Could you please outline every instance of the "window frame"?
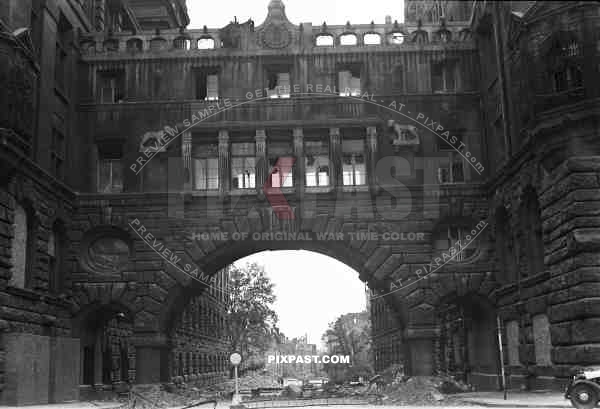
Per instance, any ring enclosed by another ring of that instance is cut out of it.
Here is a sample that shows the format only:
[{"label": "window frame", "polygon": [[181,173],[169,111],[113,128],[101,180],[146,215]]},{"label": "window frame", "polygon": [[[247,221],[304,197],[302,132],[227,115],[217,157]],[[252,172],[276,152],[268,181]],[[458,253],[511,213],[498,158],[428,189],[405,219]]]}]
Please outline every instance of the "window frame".
[{"label": "window frame", "polygon": [[[231,191],[246,192],[256,189],[257,177],[257,167],[258,165],[256,155],[256,145],[252,142],[238,142],[230,144],[230,150],[231,156],[229,172]],[[253,163],[253,172],[248,175],[242,173],[238,175],[233,173],[237,171],[233,163],[237,160],[241,160],[243,165],[243,171],[246,171],[246,161],[249,160]],[[236,144],[245,144],[243,153],[236,153],[234,150]],[[234,178],[242,175],[243,186],[239,187],[239,177],[238,180],[238,186],[234,188]],[[250,147],[249,146],[253,147],[246,152],[246,147]],[[246,178],[248,182],[248,186],[246,186]]]},{"label": "window frame", "polygon": [[[332,35],[328,33],[322,33],[315,36],[315,46],[318,47],[335,47],[335,37]],[[328,38],[332,41],[331,42],[326,44],[319,44],[319,39],[321,38]]]},{"label": "window frame", "polygon": [[[339,69],[338,72],[338,88],[339,96],[346,97],[361,97],[362,80],[360,74],[360,72],[358,78],[353,75],[357,72],[354,72],[350,69]],[[348,73],[348,77],[346,81],[349,82],[348,86],[343,86],[341,74]],[[360,85],[358,88],[355,88],[351,85],[357,80]],[[350,92],[345,91],[349,88]]]},{"label": "window frame", "polygon": [[[125,100],[125,72],[122,70],[102,70],[97,72],[98,84],[98,95],[99,103],[104,104],[114,104]],[[111,95],[110,102],[105,101],[104,91],[109,89],[111,90]],[[105,87],[107,81],[111,86]]]},{"label": "window frame", "polygon": [[[320,188],[331,187],[331,165],[329,156],[325,154],[305,154],[305,186],[308,188]],[[315,163],[319,164],[319,158],[325,158],[328,164],[321,166],[312,166],[308,164],[309,158],[314,158]],[[323,168],[327,168],[327,184],[321,184],[321,177],[320,175]],[[314,169],[314,172],[310,172],[314,177],[315,184],[309,183],[309,172],[309,168]]]},{"label": "window frame", "polygon": [[[124,187],[122,158],[110,157],[98,158],[97,175],[97,193],[108,194],[119,193],[123,193]],[[101,191],[100,189],[102,185],[101,183],[101,171],[103,162],[107,162],[110,163],[110,167],[109,186],[111,187],[110,191]],[[113,178],[114,170],[114,163],[117,163],[120,168],[121,178],[121,182],[120,189],[113,189],[114,183],[114,176]]]},{"label": "window frame", "polygon": [[[219,157],[192,157],[192,190],[200,192],[218,191],[221,185],[220,180]],[[197,181],[196,164],[200,161],[204,161],[204,183],[205,187],[201,188],[197,187],[198,179]],[[210,162],[216,162],[216,178],[210,178],[210,172],[211,168],[210,166]],[[216,187],[212,187],[210,182],[216,180]]]}]

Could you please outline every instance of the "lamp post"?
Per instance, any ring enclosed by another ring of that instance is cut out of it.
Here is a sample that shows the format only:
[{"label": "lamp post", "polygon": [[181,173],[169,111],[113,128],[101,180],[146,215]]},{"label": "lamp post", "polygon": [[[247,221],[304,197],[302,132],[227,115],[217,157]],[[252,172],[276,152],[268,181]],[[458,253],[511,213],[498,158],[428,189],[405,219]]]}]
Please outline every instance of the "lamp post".
[{"label": "lamp post", "polygon": [[238,373],[238,367],[241,361],[241,355],[238,353],[232,353],[230,356],[230,361],[231,363],[234,367],[234,372],[235,392],[232,401],[232,405],[239,405],[241,401],[241,398],[239,394]]}]

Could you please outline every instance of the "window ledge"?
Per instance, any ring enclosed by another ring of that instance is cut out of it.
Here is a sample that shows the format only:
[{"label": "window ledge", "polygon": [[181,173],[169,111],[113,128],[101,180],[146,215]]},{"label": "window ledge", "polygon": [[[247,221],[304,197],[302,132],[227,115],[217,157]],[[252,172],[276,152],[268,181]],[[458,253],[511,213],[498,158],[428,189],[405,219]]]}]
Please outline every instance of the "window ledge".
[{"label": "window ledge", "polygon": [[361,185],[357,186],[342,186],[342,191],[345,192],[368,192],[369,190],[369,186],[367,185]]},{"label": "window ledge", "polygon": [[221,191],[217,190],[193,190],[191,194],[194,197],[202,197],[215,196],[219,196]]},{"label": "window ledge", "polygon": [[256,188],[250,188],[248,189],[232,189],[229,191],[229,195],[232,196],[247,196],[256,195],[257,193]]},{"label": "window ledge", "polygon": [[294,193],[296,188],[292,187],[269,187],[262,189],[266,195],[267,194],[274,193],[272,194],[283,193]]},{"label": "window ledge", "polygon": [[328,193],[333,191],[333,187],[331,186],[312,186],[308,187],[305,187],[305,192],[308,193]]}]

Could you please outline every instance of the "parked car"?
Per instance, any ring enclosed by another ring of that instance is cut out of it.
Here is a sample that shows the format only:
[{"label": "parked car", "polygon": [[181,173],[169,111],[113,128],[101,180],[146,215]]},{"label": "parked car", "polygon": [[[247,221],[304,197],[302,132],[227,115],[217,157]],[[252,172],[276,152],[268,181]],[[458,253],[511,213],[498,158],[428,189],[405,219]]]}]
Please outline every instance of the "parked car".
[{"label": "parked car", "polygon": [[595,407],[600,399],[600,367],[590,367],[584,369],[576,374],[571,380],[567,386],[565,393],[565,398],[570,400],[573,406],[579,409],[591,409]]},{"label": "parked car", "polygon": [[301,387],[303,386],[303,382],[302,381],[295,378],[284,378],[283,381],[283,385],[282,385],[284,388],[288,386],[296,386]]}]

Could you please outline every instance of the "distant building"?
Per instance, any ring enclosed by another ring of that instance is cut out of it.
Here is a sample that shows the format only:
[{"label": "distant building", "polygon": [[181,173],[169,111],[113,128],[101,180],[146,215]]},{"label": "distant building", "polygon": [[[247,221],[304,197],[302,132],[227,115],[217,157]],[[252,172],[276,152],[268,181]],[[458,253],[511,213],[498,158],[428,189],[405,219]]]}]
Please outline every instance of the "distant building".
[{"label": "distant building", "polygon": [[313,356],[319,355],[316,344],[308,344],[306,335],[302,337],[294,338],[290,340],[286,337],[282,338],[280,343],[274,343],[272,347],[267,351],[266,356],[299,356],[303,357],[307,356],[311,357],[311,363],[278,363],[277,361],[269,363],[267,358],[265,368],[267,373],[279,378],[286,377],[302,379],[306,379],[317,376],[321,373],[322,365],[315,362]]}]

